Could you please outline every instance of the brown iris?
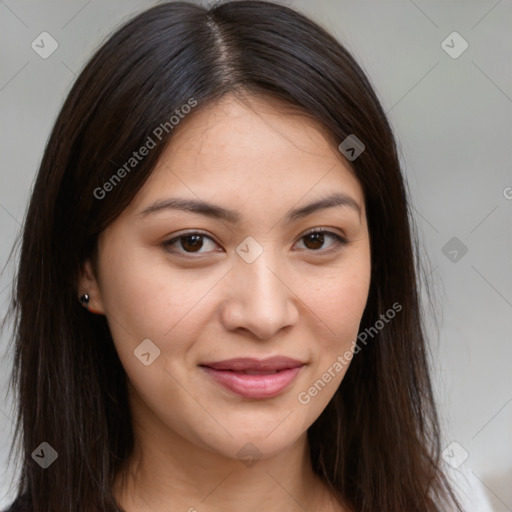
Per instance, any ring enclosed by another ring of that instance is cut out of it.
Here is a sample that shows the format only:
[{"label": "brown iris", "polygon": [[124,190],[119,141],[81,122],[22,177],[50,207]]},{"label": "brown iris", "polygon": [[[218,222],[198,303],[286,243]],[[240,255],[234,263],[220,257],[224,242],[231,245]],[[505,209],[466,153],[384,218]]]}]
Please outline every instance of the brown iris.
[{"label": "brown iris", "polygon": [[[305,245],[310,249],[318,249],[322,247],[324,243],[324,234],[322,233],[312,233],[305,236]],[[310,247],[307,242],[312,242],[313,246],[314,247]]]},{"label": "brown iris", "polygon": [[181,238],[181,244],[184,249],[188,252],[194,252],[200,249],[203,245],[202,235],[188,235]]}]

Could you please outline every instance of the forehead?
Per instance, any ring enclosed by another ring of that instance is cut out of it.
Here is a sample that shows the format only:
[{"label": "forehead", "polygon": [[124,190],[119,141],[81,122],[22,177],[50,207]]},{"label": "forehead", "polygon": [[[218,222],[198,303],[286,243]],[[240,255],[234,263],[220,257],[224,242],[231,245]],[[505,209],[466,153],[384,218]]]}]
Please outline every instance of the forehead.
[{"label": "forehead", "polygon": [[205,199],[212,198],[236,201],[242,206],[249,206],[252,198],[258,201],[260,207],[278,202],[296,203],[306,196],[310,198],[337,191],[349,194],[360,203],[364,203],[362,189],[351,167],[342,156],[320,123],[293,107],[272,98],[249,97],[242,100],[228,94],[220,101],[201,108],[180,122],[169,144],[162,154],[154,171],[132,202],[131,209],[138,209],[149,201],[161,199],[170,194]]}]

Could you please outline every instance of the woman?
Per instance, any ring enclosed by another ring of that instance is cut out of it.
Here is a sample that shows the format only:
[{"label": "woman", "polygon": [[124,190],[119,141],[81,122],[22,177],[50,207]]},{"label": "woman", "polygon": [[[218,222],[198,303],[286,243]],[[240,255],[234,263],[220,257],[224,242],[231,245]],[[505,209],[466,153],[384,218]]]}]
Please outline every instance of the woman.
[{"label": "woman", "polygon": [[9,511],[212,511],[216,510],[415,511],[462,510],[441,468],[438,424],[427,362],[406,191],[391,128],[367,78],[347,50],[316,24],[287,7],[261,1],[242,1],[206,8],[182,2],[157,5],[125,24],[96,53],[76,81],[58,117],[38,174],[26,220],[14,301],[16,358],[13,378],[18,394],[18,434],[24,456],[18,496]]}]

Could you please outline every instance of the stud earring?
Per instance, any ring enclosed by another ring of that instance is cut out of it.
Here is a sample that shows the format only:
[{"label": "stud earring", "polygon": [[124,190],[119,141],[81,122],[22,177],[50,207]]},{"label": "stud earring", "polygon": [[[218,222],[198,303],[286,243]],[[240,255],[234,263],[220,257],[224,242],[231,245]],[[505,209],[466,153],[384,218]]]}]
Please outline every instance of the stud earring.
[{"label": "stud earring", "polygon": [[79,299],[81,303],[84,307],[88,307],[89,302],[90,298],[88,294],[87,293],[82,295],[81,295]]},{"label": "stud earring", "polygon": [[84,306],[88,311],[88,312],[99,315],[103,315],[103,313],[102,312],[91,309],[89,305],[90,299],[90,298],[89,294],[85,293],[79,297],[79,300],[83,307]]}]

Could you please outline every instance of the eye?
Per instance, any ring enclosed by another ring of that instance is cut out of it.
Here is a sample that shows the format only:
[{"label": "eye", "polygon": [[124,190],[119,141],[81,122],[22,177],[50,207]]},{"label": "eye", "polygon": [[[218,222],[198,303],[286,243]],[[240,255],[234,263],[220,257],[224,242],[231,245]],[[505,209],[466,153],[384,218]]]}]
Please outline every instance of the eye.
[{"label": "eye", "polygon": [[[210,236],[198,231],[184,233],[162,243],[163,248],[169,252],[183,255],[196,253],[200,254],[209,252],[208,247],[208,243],[205,244],[205,239],[211,243],[210,251],[222,252],[215,249],[216,243]],[[346,239],[340,235],[331,231],[319,228],[314,228],[301,236],[299,240],[305,240],[306,249],[313,252],[332,253],[348,243]],[[333,240],[328,249],[321,249],[325,243],[326,238]],[[205,251],[200,250],[206,247]]]},{"label": "eye", "polygon": [[[214,241],[202,232],[195,231],[182,234],[167,241],[162,244],[164,248],[170,252],[198,253],[203,253],[209,251],[199,251],[205,246],[204,239],[208,240],[216,245]],[[177,245],[181,246],[181,250],[173,247]]]},{"label": "eye", "polygon": [[[314,228],[301,236],[300,240],[305,240],[304,244],[306,248],[314,252],[332,253],[348,243],[346,239],[340,235],[331,231],[318,228]],[[333,241],[328,249],[321,249],[325,242],[327,236],[327,239],[331,238]]]}]

